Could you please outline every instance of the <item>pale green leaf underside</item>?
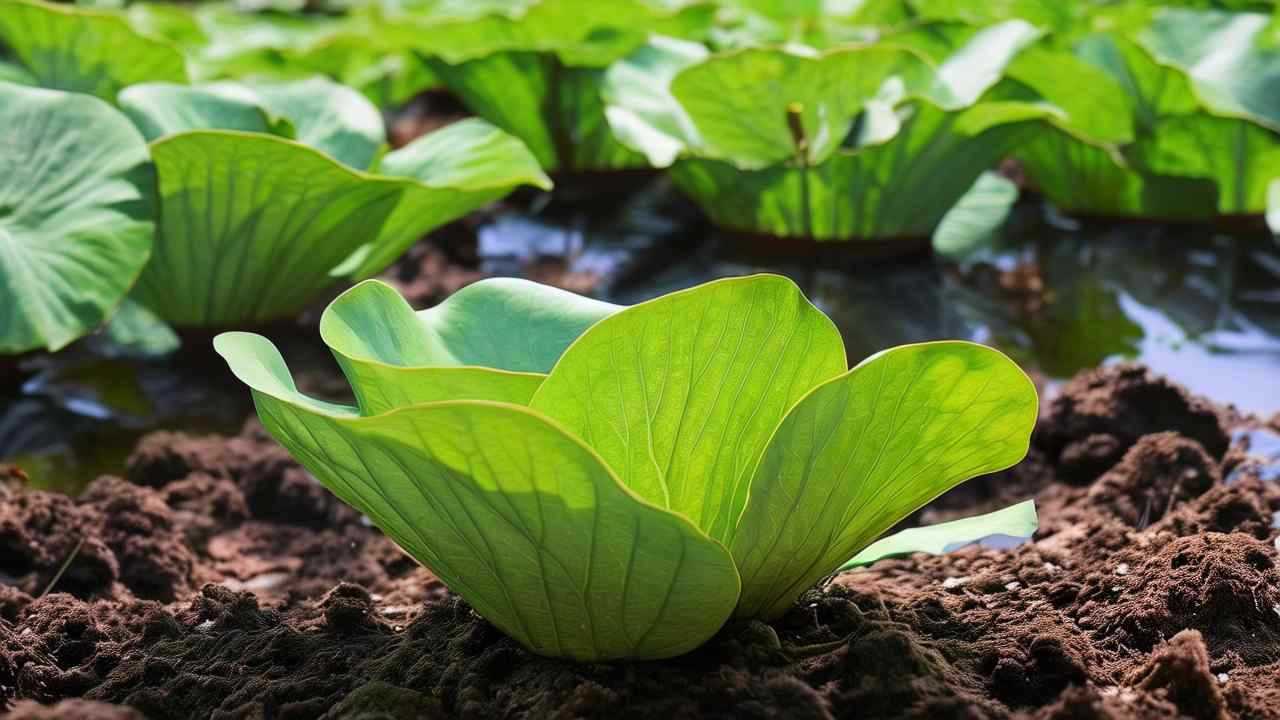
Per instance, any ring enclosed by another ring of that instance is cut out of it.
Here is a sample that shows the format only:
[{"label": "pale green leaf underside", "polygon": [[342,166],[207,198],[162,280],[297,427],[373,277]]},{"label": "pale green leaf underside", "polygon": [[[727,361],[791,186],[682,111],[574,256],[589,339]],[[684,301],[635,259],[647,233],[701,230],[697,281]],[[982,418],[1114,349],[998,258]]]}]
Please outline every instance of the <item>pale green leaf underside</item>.
[{"label": "pale green leaf underside", "polygon": [[241,379],[254,388],[259,414],[268,430],[333,492],[368,516],[406,550],[470,602],[480,614],[535,652],[581,660],[671,657],[696,647],[717,631],[732,610],[738,594],[737,573],[726,550],[678,516],[649,505],[626,491],[591,450],[555,425],[525,408],[508,404],[467,401],[422,404],[370,418],[357,418],[353,410],[311,400],[298,394],[278,352],[263,337],[230,332],[217,338],[215,345]]},{"label": "pale green leaf underside", "polygon": [[372,280],[361,283],[338,297],[325,311],[320,324],[321,336],[337,357],[366,416],[416,403],[455,399],[491,400],[526,405],[556,360],[587,327],[621,308],[525,280],[498,278],[480,281],[459,291],[434,308],[415,313],[399,293],[384,283]]},{"label": "pale green leaf underside", "polygon": [[9,47],[19,61],[41,86],[93,95],[113,103],[119,90],[131,84],[146,82],[186,82],[187,76],[182,55],[172,46],[143,36],[134,31],[122,17],[103,11],[49,4],[32,0],[8,0],[0,5],[0,44]]},{"label": "pale green leaf underside", "polygon": [[1273,235],[1280,236],[1280,178],[1272,181],[1268,184],[1267,197],[1266,221],[1269,229]]},{"label": "pale green leaf underside", "polygon": [[135,173],[147,162],[147,145],[122,114],[95,97],[0,83],[0,234],[0,352],[13,353],[44,347],[55,351],[103,323],[124,297],[149,258],[153,229],[141,207],[142,194],[133,181]]},{"label": "pale green leaf underside", "polygon": [[802,592],[832,572],[907,515],[966,479],[1013,465],[1025,455],[1037,412],[1037,397],[1031,381],[1013,362],[995,350],[971,343],[948,341],[898,347],[875,355],[843,375],[816,388],[787,415],[770,442],[752,480],[748,502],[730,544],[744,584],[737,615],[773,617],[785,612]]},{"label": "pale green leaf underside", "polygon": [[981,174],[972,186],[943,217],[933,234],[933,245],[935,250],[951,258],[959,258],[987,244],[997,233],[1008,217],[1019,196],[1018,187],[1014,182],[995,172],[989,171]]},{"label": "pale green leaf underside", "polygon": [[132,86],[120,94],[120,104],[150,140],[188,131],[209,130],[231,130],[274,134],[301,142],[356,170],[368,169],[386,140],[381,115],[375,107],[355,91],[320,77],[295,82],[251,85],[227,82],[192,86],[155,83]]},{"label": "pale green leaf underside", "polygon": [[839,568],[838,573],[869,564],[884,558],[920,553],[939,554],[997,535],[1015,538],[1028,538],[1038,529],[1038,522],[1034,501],[1029,500],[990,513],[927,526],[908,529],[874,542]]},{"label": "pale green leaf underside", "polygon": [[846,370],[843,339],[830,320],[810,304],[793,282],[781,276],[751,276],[717,281],[655,299],[600,320],[571,345],[534,396],[530,406],[564,425],[598,452],[626,486],[650,502],[682,514],[714,539],[726,540],[745,501],[751,471],[768,438],[789,408],[815,385]]}]

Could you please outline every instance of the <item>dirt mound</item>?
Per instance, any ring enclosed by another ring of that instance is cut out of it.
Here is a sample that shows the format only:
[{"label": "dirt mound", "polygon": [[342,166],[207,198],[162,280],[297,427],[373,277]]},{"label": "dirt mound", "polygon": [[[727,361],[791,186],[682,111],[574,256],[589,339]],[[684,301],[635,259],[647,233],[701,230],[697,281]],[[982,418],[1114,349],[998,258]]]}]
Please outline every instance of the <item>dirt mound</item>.
[{"label": "dirt mound", "polygon": [[396,720],[414,718],[930,718],[1070,720],[1280,718],[1280,573],[1275,542],[1280,489],[1241,445],[1239,427],[1260,428],[1136,366],[1124,365],[1084,373],[1048,405],[1027,461],[1008,471],[962,486],[919,515],[930,522],[980,511],[1034,494],[1043,524],[1034,541],[1009,550],[969,547],[948,555],[884,561],[809,593],[776,623],[732,623],[698,651],[664,663],[573,664],[533,656],[493,628],[351,510],[334,499],[252,423],[233,439],[154,434],[138,445],[123,480],[103,477],[77,500],[39,493],[0,495],[0,701],[17,701],[7,718],[239,718]]}]

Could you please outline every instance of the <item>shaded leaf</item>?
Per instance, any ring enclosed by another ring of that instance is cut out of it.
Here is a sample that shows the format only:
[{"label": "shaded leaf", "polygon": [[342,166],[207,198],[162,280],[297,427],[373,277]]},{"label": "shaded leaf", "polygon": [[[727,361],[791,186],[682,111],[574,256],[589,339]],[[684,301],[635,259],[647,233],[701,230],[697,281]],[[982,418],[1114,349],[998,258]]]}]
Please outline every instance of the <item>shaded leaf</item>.
[{"label": "shaded leaf", "polygon": [[1039,528],[1034,501],[1029,500],[990,513],[932,525],[907,529],[873,543],[839,568],[836,572],[842,572],[886,558],[917,553],[942,554],[990,537],[1028,538]]}]

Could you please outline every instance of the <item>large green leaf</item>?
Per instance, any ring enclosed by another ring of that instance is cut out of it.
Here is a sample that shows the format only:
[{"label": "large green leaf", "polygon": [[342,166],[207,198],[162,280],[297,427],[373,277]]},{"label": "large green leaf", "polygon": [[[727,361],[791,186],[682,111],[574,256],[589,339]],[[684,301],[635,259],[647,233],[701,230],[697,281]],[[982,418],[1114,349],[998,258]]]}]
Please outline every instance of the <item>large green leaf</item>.
[{"label": "large green leaf", "polygon": [[187,78],[183,57],[174,47],[139,34],[120,16],[108,12],[46,3],[35,0],[6,0],[0,7],[0,46],[7,46],[41,86],[88,94],[113,102],[119,90],[128,85],[145,82],[185,82]]},{"label": "large green leaf", "polygon": [[425,233],[499,198],[521,183],[550,186],[527,147],[481,120],[467,120],[436,131],[383,158],[377,174],[362,173],[380,150],[383,134],[376,110],[355,92],[318,79],[288,84],[253,86],[225,83],[196,87],[152,84],[131,87],[120,95],[122,106],[152,140],[152,155],[159,177],[160,216],[155,256],[139,284],[138,298],[174,325],[224,326],[244,322],[264,322],[299,311],[318,292],[343,275],[367,276],[383,270]]},{"label": "large green leaf", "polygon": [[870,564],[883,558],[920,553],[940,554],[994,536],[1003,536],[1013,538],[1028,538],[1036,531],[1038,524],[1034,501],[1029,500],[994,512],[937,524],[907,529],[873,543],[839,568],[839,572]]},{"label": "large green leaf", "polygon": [[612,133],[606,120],[600,94],[603,72],[599,69],[569,67],[550,53],[512,51],[452,64],[433,58],[428,61],[429,67],[471,111],[522,140],[548,171],[600,170],[642,167],[646,164],[643,157],[619,143]]},{"label": "large green leaf", "polygon": [[849,150],[841,149],[824,162],[808,169],[783,164],[747,173],[725,162],[695,158],[681,160],[672,168],[676,186],[696,200],[717,224],[746,232],[836,240],[912,237],[928,237],[949,209],[969,190],[981,174],[995,164],[1039,123],[1038,114],[1000,116],[1011,121],[983,127],[997,121],[993,105],[981,104],[960,113],[948,112],[922,101],[904,111],[895,135],[887,142]]},{"label": "large green leaf", "polygon": [[1280,131],[1280,51],[1261,42],[1261,35],[1271,19],[1265,14],[1179,8],[1164,8],[1154,16],[1150,26],[1137,37],[1157,58],[1186,72],[1194,82],[1195,90],[1205,105],[1216,112],[1248,118]]},{"label": "large green leaf", "polygon": [[297,140],[357,170],[367,170],[385,142],[385,133],[381,116],[377,109],[354,90],[317,77],[302,81],[248,85],[228,82],[196,86],[147,84],[130,87],[120,94],[121,105],[150,140],[186,131],[215,129],[270,133]]},{"label": "large green leaf", "polygon": [[1035,386],[1017,366],[995,350],[965,342],[939,342],[895,348],[875,355],[843,375],[819,386],[794,407],[775,432],[754,474],[746,507],[729,543],[744,583],[738,615],[773,617],[785,612],[802,592],[831,573],[907,515],[965,479],[1011,466],[1025,455],[1037,412]]},{"label": "large green leaf", "polygon": [[363,419],[353,410],[300,396],[276,348],[259,336],[231,332],[214,343],[239,377],[252,389],[264,426],[338,496],[366,514],[399,544],[471,603],[482,616],[535,652],[581,660],[672,657],[696,647],[717,631],[731,612],[738,595],[738,576],[728,552],[679,516],[654,507],[625,489],[594,452],[555,424],[518,405],[472,401],[426,403]]},{"label": "large green leaf", "polygon": [[1129,153],[1136,163],[1155,172],[1202,178],[1213,181],[1217,189],[1217,212],[1224,214],[1260,214],[1266,211],[1268,185],[1280,175],[1280,134],[1247,120],[1198,114],[1166,118],[1150,140],[1135,145]]},{"label": "large green leaf", "polygon": [[1016,154],[1035,186],[1056,205],[1065,211],[1086,215],[1121,216],[1141,216],[1175,220],[1204,219],[1213,215],[1217,199],[1216,188],[1211,180],[1157,174],[1136,169],[1114,147],[1090,142],[1058,128],[1051,128],[1030,138],[1016,148]]},{"label": "large green leaf", "polygon": [[979,176],[973,185],[941,219],[933,234],[933,246],[936,251],[950,258],[959,259],[988,244],[996,235],[999,229],[1005,222],[1018,198],[1018,187],[1013,181],[997,173],[988,171]]},{"label": "large green leaf", "polygon": [[320,323],[321,336],[337,357],[365,416],[420,402],[457,399],[490,400],[526,405],[565,348],[593,323],[621,308],[527,281],[506,278],[484,280],[457,291],[441,304],[416,314],[394,289],[379,281],[368,280],[343,293],[325,310]]},{"label": "large green leaf", "polygon": [[792,281],[777,275],[722,280],[664,296],[599,321],[570,347],[532,399],[531,407],[558,421],[587,442],[607,462],[626,486],[653,504],[681,513],[714,539],[726,539],[745,502],[750,473],[770,434],[793,403],[819,382],[843,372],[847,366],[841,336],[829,319],[811,305]]},{"label": "large green leaf", "polygon": [[[670,94],[690,118],[701,144],[691,149],[697,156],[727,161],[742,169],[759,169],[800,156],[816,165],[831,155],[845,139],[866,102],[877,94],[886,77],[923,64],[923,60],[906,48],[878,45],[838,49],[818,54],[798,49],[754,48],[717,55],[683,69],[670,82]],[[653,83],[665,81],[663,73],[654,73]],[[797,147],[798,133],[806,144],[802,152]]]},{"label": "large green leaf", "polygon": [[143,208],[144,191],[135,183],[148,158],[145,142],[123,115],[95,97],[0,83],[0,222],[0,352],[13,353],[44,347],[55,351],[101,324],[125,297],[150,255],[153,229]]},{"label": "large green leaf", "polygon": [[197,131],[168,136],[152,144],[151,151],[158,174],[159,223],[154,254],[136,288],[135,297],[174,325],[228,326],[234,323],[261,323],[297,312],[321,290],[334,282],[328,273],[364,243],[376,238],[378,230],[400,201],[405,183],[362,175],[305,146],[272,136],[224,131]]}]

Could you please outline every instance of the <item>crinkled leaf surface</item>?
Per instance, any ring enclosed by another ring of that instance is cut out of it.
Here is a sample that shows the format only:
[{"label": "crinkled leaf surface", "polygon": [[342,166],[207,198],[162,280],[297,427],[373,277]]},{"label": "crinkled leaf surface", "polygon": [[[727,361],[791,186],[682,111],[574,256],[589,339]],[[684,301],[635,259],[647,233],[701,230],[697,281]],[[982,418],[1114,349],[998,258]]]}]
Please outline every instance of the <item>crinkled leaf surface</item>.
[{"label": "crinkled leaf surface", "polygon": [[630,489],[656,505],[681,513],[713,538],[726,540],[745,502],[750,473],[770,434],[793,403],[818,383],[843,372],[847,366],[842,339],[831,321],[808,302],[793,282],[777,275],[721,280],[660,297],[607,318],[592,326],[569,348],[533,398],[531,407],[558,421],[593,447]]},{"label": "crinkled leaf surface", "polygon": [[133,30],[124,18],[110,12],[45,3],[37,0],[6,0],[0,7],[0,45],[7,46],[40,86],[94,95],[113,103],[119,90],[131,84],[147,82],[185,82],[187,78],[183,57],[175,48],[163,42],[145,37]]},{"label": "crinkled leaf surface", "polygon": [[623,487],[595,453],[551,421],[517,405],[475,401],[425,403],[367,418],[357,417],[354,410],[301,397],[275,347],[259,336],[230,332],[219,337],[215,344],[239,377],[253,388],[260,416],[268,430],[342,499],[365,513],[400,545],[466,599],[485,618],[535,652],[581,660],[670,657],[693,649],[717,631],[731,612],[738,595],[738,577],[729,553],[683,518],[649,504]]},{"label": "crinkled leaf surface", "polygon": [[143,193],[135,182],[148,157],[145,142],[124,116],[102,101],[90,96],[0,83],[0,243],[0,352],[13,353],[44,347],[55,351],[101,324],[125,296],[150,256],[153,228],[142,205]]},{"label": "crinkled leaf surface", "polygon": [[323,339],[335,354],[355,393],[363,414],[369,415],[417,403],[457,399],[490,400],[526,405],[565,348],[595,322],[617,311],[620,307],[524,280],[500,278],[483,280],[462,289],[434,308],[415,313],[397,291],[380,281],[368,280],[343,293],[326,310],[319,325]]},{"label": "crinkled leaf surface", "polygon": [[1024,373],[1005,356],[987,347],[963,342],[939,342],[893,348],[867,359],[852,370],[814,389],[788,413],[769,443],[752,480],[748,502],[730,543],[744,585],[737,615],[773,617],[785,612],[802,592],[832,572],[907,515],[964,480],[1013,465],[1024,457],[1037,413],[1036,390]]},{"label": "crinkled leaf surface", "polygon": [[1037,530],[1038,524],[1034,501],[1029,500],[987,514],[926,526],[907,529],[873,543],[839,568],[839,572],[870,564],[880,559],[917,553],[941,554],[995,536],[1010,538],[1029,538]]}]

